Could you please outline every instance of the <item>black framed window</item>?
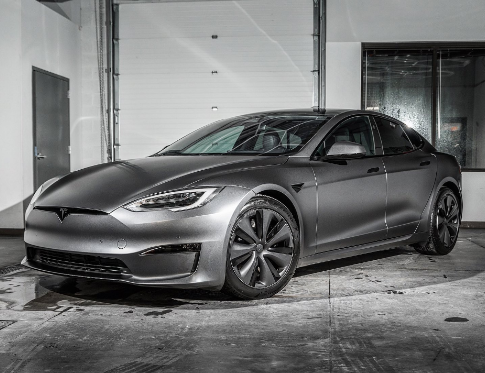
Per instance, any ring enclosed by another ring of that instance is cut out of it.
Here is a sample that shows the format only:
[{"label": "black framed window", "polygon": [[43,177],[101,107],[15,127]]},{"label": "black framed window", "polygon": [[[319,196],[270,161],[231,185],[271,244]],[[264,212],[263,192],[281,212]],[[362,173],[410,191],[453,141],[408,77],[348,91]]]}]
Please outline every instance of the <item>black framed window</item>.
[{"label": "black framed window", "polygon": [[451,44],[447,43],[385,44],[367,44],[363,44],[362,101],[362,108],[379,112],[395,117],[413,128],[434,145],[437,149],[454,155],[464,170],[478,170],[485,171],[485,134],[485,44],[469,43]]},{"label": "black framed window", "polygon": [[369,117],[365,116],[356,116],[345,120],[338,125],[336,129],[333,130],[317,148],[314,155],[321,156],[326,155],[333,144],[342,141],[348,141],[360,144],[366,149],[366,155],[369,156],[375,155],[375,146]]},{"label": "black framed window", "polygon": [[416,148],[420,148],[424,143],[424,142],[421,136],[413,129],[408,126],[403,126],[402,128],[411,142],[414,146]]},{"label": "black framed window", "polygon": [[412,151],[415,149],[401,126],[383,118],[375,117],[375,121],[381,138],[382,146],[384,155],[398,154]]}]

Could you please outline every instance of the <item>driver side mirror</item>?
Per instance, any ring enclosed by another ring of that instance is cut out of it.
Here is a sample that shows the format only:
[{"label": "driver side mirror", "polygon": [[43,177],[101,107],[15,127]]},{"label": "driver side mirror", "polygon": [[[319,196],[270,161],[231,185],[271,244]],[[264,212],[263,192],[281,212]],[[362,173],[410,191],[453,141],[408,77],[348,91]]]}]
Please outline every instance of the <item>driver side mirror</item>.
[{"label": "driver side mirror", "polygon": [[331,146],[324,159],[346,159],[361,158],[366,155],[366,149],[360,144],[354,142],[346,141],[340,141],[335,143]]}]

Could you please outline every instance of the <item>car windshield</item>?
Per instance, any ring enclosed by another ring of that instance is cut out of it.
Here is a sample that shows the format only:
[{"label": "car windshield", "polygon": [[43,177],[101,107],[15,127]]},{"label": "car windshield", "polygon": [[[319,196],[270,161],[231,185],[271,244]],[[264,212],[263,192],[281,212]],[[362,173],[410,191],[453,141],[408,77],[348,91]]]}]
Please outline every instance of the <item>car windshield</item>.
[{"label": "car windshield", "polygon": [[174,155],[257,155],[269,154],[273,155],[284,154],[299,151],[331,117],[319,115],[268,115],[270,116],[238,117],[213,123],[198,130],[184,137],[155,154],[155,156]]}]

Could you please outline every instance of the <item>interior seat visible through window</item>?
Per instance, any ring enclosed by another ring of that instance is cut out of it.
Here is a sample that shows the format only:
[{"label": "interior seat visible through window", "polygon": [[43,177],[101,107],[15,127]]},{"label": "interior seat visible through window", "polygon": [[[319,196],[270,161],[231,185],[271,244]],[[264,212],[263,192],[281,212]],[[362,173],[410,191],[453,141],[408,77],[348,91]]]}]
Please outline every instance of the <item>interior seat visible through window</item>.
[{"label": "interior seat visible through window", "polygon": [[333,144],[342,141],[348,141],[360,144],[366,149],[366,155],[369,156],[375,155],[375,147],[370,122],[368,116],[359,116],[350,118],[344,121],[320,144],[315,153],[318,156],[322,156],[326,155]]}]

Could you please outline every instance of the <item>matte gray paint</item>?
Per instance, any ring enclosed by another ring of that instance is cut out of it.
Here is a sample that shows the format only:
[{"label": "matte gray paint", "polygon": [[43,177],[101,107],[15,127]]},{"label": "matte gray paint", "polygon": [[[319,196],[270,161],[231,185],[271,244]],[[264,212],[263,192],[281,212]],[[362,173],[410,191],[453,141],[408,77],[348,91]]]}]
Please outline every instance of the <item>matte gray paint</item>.
[{"label": "matte gray paint", "polygon": [[409,153],[383,157],[388,179],[388,184],[386,217],[389,230],[388,237],[391,238],[413,233],[418,225],[421,218],[422,209],[426,204],[429,198],[434,185],[437,169],[437,165],[436,158],[431,155],[420,150]]},{"label": "matte gray paint", "polygon": [[[429,212],[438,190],[445,183],[462,184],[457,161],[451,156],[439,153],[426,142],[422,148],[406,154],[389,157],[380,155],[352,160],[311,160],[310,156],[323,138],[344,118],[365,113],[361,111],[336,112],[334,116],[299,153],[288,156],[169,156],[154,157],[91,167],[65,176],[48,188],[36,202],[36,206],[76,207],[105,211],[104,215],[72,214],[61,223],[54,213],[34,209],[26,218],[25,244],[54,250],[101,255],[122,259],[128,266],[132,274],[121,280],[141,285],[180,287],[199,287],[219,289],[224,283],[227,250],[231,228],[241,208],[257,193],[278,193],[285,196],[296,212],[300,226],[302,247],[299,266],[420,241],[426,238]],[[219,186],[224,188],[211,202],[199,208],[183,211],[131,212],[121,207],[130,201],[153,193],[201,186]],[[166,254],[144,257],[140,253],[152,246],[201,242],[201,251],[196,271],[188,276],[187,269],[195,257]],[[388,192],[388,222],[390,230],[401,226],[405,227],[400,236],[389,239],[385,222],[386,208],[386,188]],[[25,259],[22,263],[37,269],[59,273],[55,268],[42,268],[34,262]],[[309,110],[285,112],[301,115],[316,115]],[[118,249],[117,241],[123,239],[128,243],[124,249]],[[420,168],[421,159],[430,160],[429,167]],[[302,183],[302,189],[297,193],[290,185]],[[383,161],[388,166],[396,171],[385,174]],[[379,168],[378,172],[367,173],[370,168]],[[77,276],[96,277],[88,272]]]},{"label": "matte gray paint", "polygon": [[[345,160],[336,162],[328,161],[314,161],[310,163],[315,172],[318,184],[318,247],[317,252],[327,251],[343,247],[353,246],[385,239],[386,235],[385,215],[386,207],[386,178],[380,157],[367,157],[358,159]],[[369,170],[376,168],[380,171],[369,173]]]},{"label": "matte gray paint", "polygon": [[99,165],[87,168],[68,174],[56,182],[55,188],[49,188],[39,199],[37,204],[44,206],[58,206],[93,209],[110,212],[132,200],[154,193],[179,189],[188,186],[205,177],[231,172],[235,169],[255,168],[284,163],[288,157],[211,156],[163,156],[145,158]]}]

